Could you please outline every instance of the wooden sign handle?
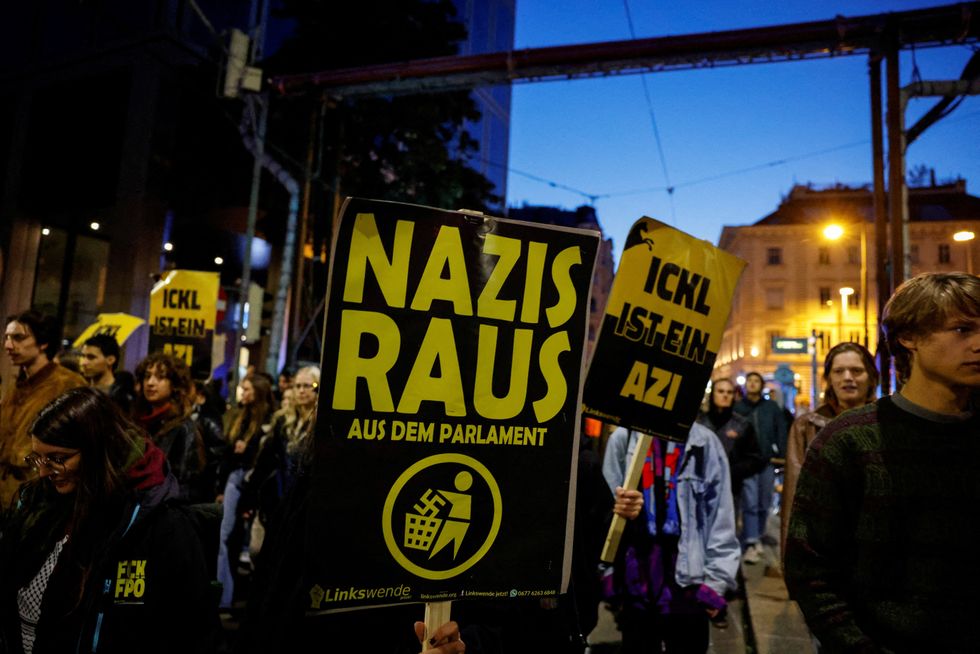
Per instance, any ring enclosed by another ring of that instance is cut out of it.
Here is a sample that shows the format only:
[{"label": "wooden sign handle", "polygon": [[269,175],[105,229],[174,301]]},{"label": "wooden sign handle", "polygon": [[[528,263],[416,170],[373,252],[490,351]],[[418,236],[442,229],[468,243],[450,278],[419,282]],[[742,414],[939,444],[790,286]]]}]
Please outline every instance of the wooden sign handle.
[{"label": "wooden sign handle", "polygon": [[[645,434],[639,434],[638,442],[627,467],[625,480],[622,486],[625,489],[636,489],[639,483],[646,457],[652,442],[652,436]],[[613,563],[617,553],[622,535],[626,524],[626,518],[614,514],[600,558],[603,562]]]},{"label": "wooden sign handle", "polygon": [[422,644],[423,650],[428,649],[427,642],[433,633],[441,626],[450,620],[451,601],[443,601],[439,602],[429,602],[425,603],[424,631]]}]

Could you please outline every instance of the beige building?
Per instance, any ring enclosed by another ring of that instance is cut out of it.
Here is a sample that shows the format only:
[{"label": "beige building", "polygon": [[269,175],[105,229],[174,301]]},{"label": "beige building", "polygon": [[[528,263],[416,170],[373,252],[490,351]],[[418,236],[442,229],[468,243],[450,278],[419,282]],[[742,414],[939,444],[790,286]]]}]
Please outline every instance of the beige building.
[{"label": "beige building", "polygon": [[[718,246],[748,262],[734,299],[731,317],[717,358],[715,375],[737,377],[755,369],[769,379],[781,364],[788,364],[798,383],[797,405],[811,405],[811,354],[780,354],[773,351],[773,338],[805,338],[814,333],[818,368],[829,348],[843,340],[864,343],[875,353],[878,315],[872,194],[870,188],[795,186],[774,213],[749,226],[724,226]],[[969,232],[980,235],[980,198],[967,194],[964,180],[953,183],[909,189],[909,233],[911,274],[927,271],[980,271],[980,242],[954,239],[954,233]],[[839,225],[843,233],[834,241],[824,235],[826,226]],[[867,269],[867,283],[862,285],[862,271]]]}]

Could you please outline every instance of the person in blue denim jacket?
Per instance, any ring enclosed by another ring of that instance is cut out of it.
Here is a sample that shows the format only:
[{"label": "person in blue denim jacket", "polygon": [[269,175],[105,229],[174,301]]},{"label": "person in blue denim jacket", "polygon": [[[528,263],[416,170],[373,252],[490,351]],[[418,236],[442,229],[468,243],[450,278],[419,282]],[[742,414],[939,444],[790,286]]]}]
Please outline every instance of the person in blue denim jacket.
[{"label": "person in blue denim jacket", "polygon": [[706,652],[709,642],[708,619],[724,614],[727,605],[723,595],[734,588],[741,550],[735,534],[735,520],[729,468],[725,453],[715,434],[702,425],[693,424],[684,444],[654,438],[647,456],[639,489],[623,489],[627,463],[636,447],[640,434],[619,427],[612,433],[606,448],[602,474],[615,497],[614,512],[628,520],[614,567],[613,584],[619,610],[617,620],[622,636],[622,654],[645,652]]}]

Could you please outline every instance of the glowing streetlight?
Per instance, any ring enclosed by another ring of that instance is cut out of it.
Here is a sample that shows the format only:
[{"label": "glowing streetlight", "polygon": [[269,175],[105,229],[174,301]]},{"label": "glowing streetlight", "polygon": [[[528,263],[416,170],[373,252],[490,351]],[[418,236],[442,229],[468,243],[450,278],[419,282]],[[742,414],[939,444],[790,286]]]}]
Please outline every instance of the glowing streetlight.
[{"label": "glowing streetlight", "polygon": [[42,228],[41,232],[42,236],[46,236],[50,235],[50,229],[45,227],[46,228]]},{"label": "glowing streetlight", "polygon": [[[867,244],[865,225],[859,223],[858,228],[860,232],[860,292],[859,296],[863,309],[863,316],[864,332],[863,345],[869,348],[868,309],[867,289],[868,285]],[[836,223],[831,223],[824,228],[822,233],[825,238],[832,241],[840,239],[845,233],[844,227]],[[846,303],[841,308],[846,313]],[[849,294],[854,294],[852,288]]]},{"label": "glowing streetlight", "polygon": [[165,242],[163,246],[164,251],[169,252],[173,250],[173,244],[169,242]]},{"label": "glowing streetlight", "polygon": [[223,264],[224,262],[223,258],[219,256],[218,256],[214,258],[214,263],[219,266]]},{"label": "glowing streetlight", "polygon": [[953,234],[953,240],[959,242],[966,243],[967,272],[973,274],[972,242],[975,238],[975,232],[964,230]]},{"label": "glowing streetlight", "polygon": [[93,231],[97,231],[99,230],[101,226],[99,222],[94,221],[90,223],[90,227]]},{"label": "glowing streetlight", "polygon": [[844,235],[844,228],[838,224],[828,224],[823,231],[823,236],[829,240],[838,240]]}]

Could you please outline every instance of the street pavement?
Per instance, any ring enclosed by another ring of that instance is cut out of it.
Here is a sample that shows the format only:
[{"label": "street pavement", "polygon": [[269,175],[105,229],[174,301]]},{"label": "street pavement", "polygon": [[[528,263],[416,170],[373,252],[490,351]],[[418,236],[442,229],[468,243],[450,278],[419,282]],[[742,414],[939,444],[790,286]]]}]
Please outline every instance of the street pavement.
[{"label": "street pavement", "polygon": [[[723,629],[713,626],[710,629],[708,654],[745,654],[749,651],[746,644],[746,629],[742,619],[744,604],[741,599],[735,599],[729,604],[728,627]],[[617,654],[620,650],[621,636],[616,626],[612,613],[601,604],[599,610],[599,622],[595,629],[589,637],[590,647],[590,654]]]}]

